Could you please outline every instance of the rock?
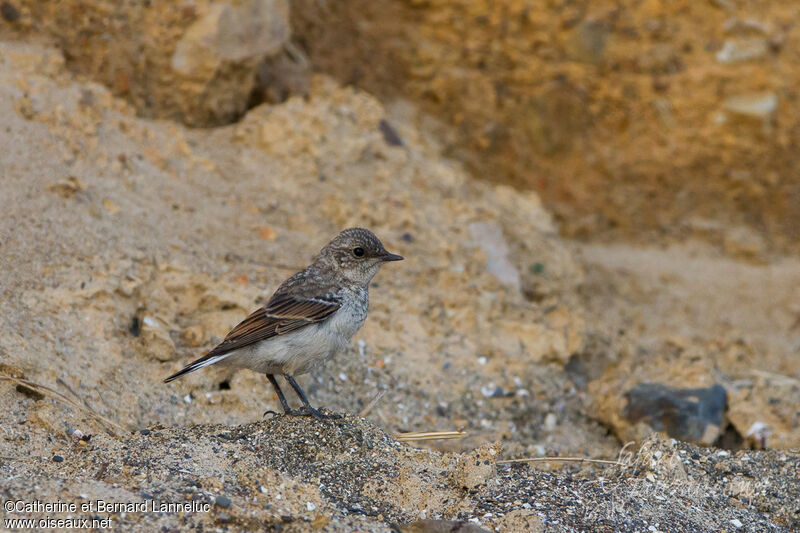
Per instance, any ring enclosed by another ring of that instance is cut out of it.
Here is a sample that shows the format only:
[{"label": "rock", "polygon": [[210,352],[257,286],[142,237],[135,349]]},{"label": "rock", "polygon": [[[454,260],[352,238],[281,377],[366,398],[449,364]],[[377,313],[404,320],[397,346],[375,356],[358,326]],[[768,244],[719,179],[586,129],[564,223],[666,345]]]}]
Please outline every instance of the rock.
[{"label": "rock", "polygon": [[11,2],[7,1],[3,1],[0,5],[0,16],[6,21],[10,23],[17,22],[20,18],[20,12]]},{"label": "rock", "polygon": [[544,423],[544,429],[547,431],[552,431],[556,429],[558,422],[557,416],[553,413],[549,413],[545,416]]},{"label": "rock", "polygon": [[482,249],[487,256],[486,269],[501,282],[519,290],[520,284],[520,277],[519,272],[509,259],[509,248],[503,236],[503,230],[497,222],[476,222],[469,225],[469,231],[474,244]]},{"label": "rock", "polygon": [[724,108],[733,113],[760,118],[766,118],[776,111],[778,104],[777,96],[773,93],[757,93],[745,95],[735,96],[730,98],[725,101]]},{"label": "rock", "polygon": [[710,445],[720,436],[724,425],[724,416],[727,404],[726,390],[718,384],[708,388],[686,389],[675,388],[656,383],[640,383],[624,394],[627,400],[624,415],[632,425],[644,423],[654,430],[664,432],[671,437],[686,441]]},{"label": "rock", "polygon": [[160,361],[168,361],[178,356],[174,343],[169,332],[169,325],[162,319],[157,317],[145,315],[142,319],[141,324],[141,333],[140,338],[144,345],[148,355]]},{"label": "rock", "polygon": [[176,45],[171,61],[172,68],[181,75],[204,84],[208,83],[226,63],[241,63],[275,54],[289,37],[289,30],[287,25],[288,5],[280,0],[249,0],[232,5],[226,2],[213,3],[206,14],[190,26]]},{"label": "rock", "polygon": [[399,135],[394,127],[385,119],[381,119],[379,123],[379,129],[383,135],[384,139],[389,146],[402,146],[403,144],[402,138]]},{"label": "rock", "polygon": [[[176,45],[170,63],[173,70],[183,78],[189,97],[213,123],[229,122],[243,113],[256,82],[256,71],[262,61],[278,52],[289,37],[288,14],[288,3],[284,0],[247,0],[233,4],[222,2],[213,3],[206,14],[189,26]],[[200,125],[193,120],[194,115],[187,113],[184,118],[188,123]],[[197,87],[193,92],[189,87]]]},{"label": "rock", "polygon": [[636,357],[628,356],[608,366],[601,378],[589,383],[588,388],[594,399],[594,407],[597,417],[612,430],[622,442],[641,441],[654,431],[664,432],[673,437],[708,445],[714,442],[725,428],[726,390],[715,382],[712,357],[699,357],[693,352],[686,352],[677,357],[661,357],[653,360],[640,353]]},{"label": "rock", "polygon": [[44,394],[42,394],[39,390],[35,389],[23,384],[17,384],[15,388],[16,391],[34,400],[35,401],[39,401],[45,398]]},{"label": "rock", "polygon": [[[289,10],[287,0],[244,0],[233,2],[208,0],[189,4],[176,2],[154,3],[145,7],[138,4],[120,4],[112,0],[68,1],[51,4],[30,0],[20,0],[22,10],[30,14],[25,19],[27,28],[55,38],[70,60],[71,68],[107,85],[117,94],[127,97],[142,114],[155,117],[178,119],[195,126],[220,125],[236,120],[244,111],[256,83],[257,70],[265,60],[279,53],[290,34],[288,18]],[[113,19],[114,39],[108,39],[109,25]]]},{"label": "rock", "polygon": [[181,332],[181,338],[189,347],[197,347],[203,345],[205,341],[205,333],[202,326],[194,325],[184,328]]},{"label": "rock", "polygon": [[230,507],[232,502],[230,498],[224,495],[220,495],[215,498],[215,504],[216,506],[221,508],[226,509]]},{"label": "rock", "polygon": [[750,426],[744,434],[744,438],[751,449],[766,449],[772,432],[771,428],[765,422],[757,421]]},{"label": "rock", "polygon": [[725,64],[729,64],[759,59],[765,57],[768,51],[768,44],[765,39],[755,38],[747,39],[727,39],[716,55],[718,61]]}]

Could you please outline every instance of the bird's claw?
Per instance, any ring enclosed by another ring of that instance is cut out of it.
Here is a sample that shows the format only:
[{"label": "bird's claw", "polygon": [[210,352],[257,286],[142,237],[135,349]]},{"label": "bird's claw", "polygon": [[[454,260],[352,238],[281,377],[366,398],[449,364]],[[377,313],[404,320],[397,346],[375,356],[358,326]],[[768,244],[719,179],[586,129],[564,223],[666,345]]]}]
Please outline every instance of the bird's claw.
[{"label": "bird's claw", "polygon": [[312,407],[302,409],[305,411],[306,416],[311,416],[317,420],[321,420],[341,419],[342,415],[335,413],[323,413],[320,409],[316,409]]},{"label": "bird's claw", "polygon": [[[304,406],[298,409],[293,409],[285,410],[283,414],[287,416],[309,416],[319,421],[326,421],[334,419],[341,419],[342,415],[335,413],[325,413],[321,410],[308,406]],[[278,412],[271,410],[264,411],[263,418],[268,415],[279,416]]]}]

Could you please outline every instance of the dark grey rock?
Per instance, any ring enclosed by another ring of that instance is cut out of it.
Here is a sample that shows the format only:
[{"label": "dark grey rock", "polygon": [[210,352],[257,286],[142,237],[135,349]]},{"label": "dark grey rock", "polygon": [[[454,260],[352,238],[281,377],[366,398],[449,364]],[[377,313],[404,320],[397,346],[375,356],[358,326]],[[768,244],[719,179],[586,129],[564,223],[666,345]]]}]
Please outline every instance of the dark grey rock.
[{"label": "dark grey rock", "polygon": [[633,424],[644,422],[655,430],[665,432],[671,437],[685,441],[709,444],[715,441],[723,427],[724,415],[727,404],[727,392],[720,384],[707,388],[694,388],[680,389],[657,383],[640,383],[626,393],[627,403],[624,415]]}]

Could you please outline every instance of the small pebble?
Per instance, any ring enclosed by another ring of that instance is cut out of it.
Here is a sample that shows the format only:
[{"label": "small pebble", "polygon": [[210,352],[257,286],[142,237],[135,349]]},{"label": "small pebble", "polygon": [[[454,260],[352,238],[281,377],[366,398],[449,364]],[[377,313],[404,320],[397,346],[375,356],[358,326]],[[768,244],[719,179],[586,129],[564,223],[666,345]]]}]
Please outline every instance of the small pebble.
[{"label": "small pebble", "polygon": [[402,146],[403,144],[402,139],[394,128],[389,122],[382,118],[379,123],[379,128],[382,134],[386,143],[391,146]]},{"label": "small pebble", "polygon": [[731,523],[734,527],[739,528],[743,527],[743,523],[739,520],[737,519],[733,519],[729,521],[731,522]]},{"label": "small pebble", "polygon": [[3,2],[0,5],[0,14],[5,21],[10,22],[16,22],[20,17],[20,13],[19,9],[9,2]]},{"label": "small pebble", "polygon": [[315,504],[311,502],[307,502],[306,507],[308,511],[313,511],[316,509],[316,505]]},{"label": "small pebble", "polygon": [[229,508],[231,504],[231,500],[229,497],[222,495],[215,497],[215,505],[221,508]]},{"label": "small pebble", "polygon": [[59,463],[64,461],[63,457],[58,455],[54,455],[53,457],[53,461]]},{"label": "small pebble", "polygon": [[145,436],[150,435],[151,431],[148,429],[141,429],[140,432],[140,434]]}]

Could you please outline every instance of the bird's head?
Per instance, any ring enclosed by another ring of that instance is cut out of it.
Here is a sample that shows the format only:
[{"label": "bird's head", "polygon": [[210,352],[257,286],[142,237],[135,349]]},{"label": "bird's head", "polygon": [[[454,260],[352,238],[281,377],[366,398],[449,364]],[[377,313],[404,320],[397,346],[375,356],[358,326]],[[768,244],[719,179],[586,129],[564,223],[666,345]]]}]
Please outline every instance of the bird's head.
[{"label": "bird's head", "polygon": [[316,258],[316,262],[322,262],[340,273],[347,280],[355,284],[368,284],[384,262],[403,260],[403,257],[388,252],[378,238],[370,230],[359,228],[350,228],[341,232],[320,251]]}]

